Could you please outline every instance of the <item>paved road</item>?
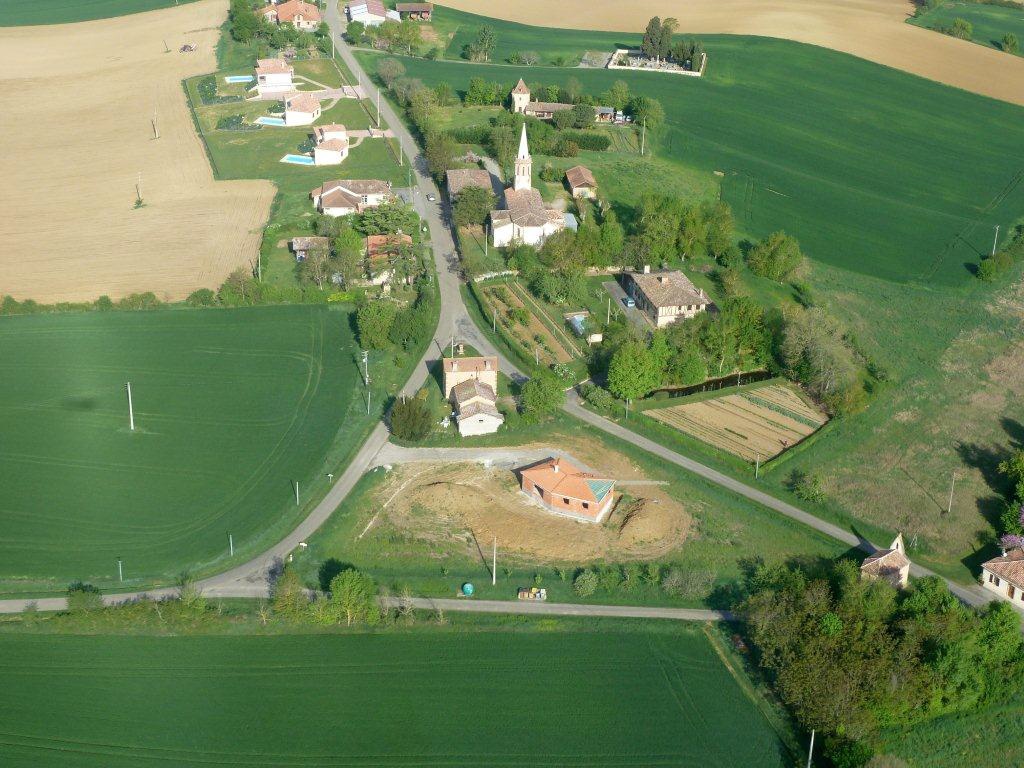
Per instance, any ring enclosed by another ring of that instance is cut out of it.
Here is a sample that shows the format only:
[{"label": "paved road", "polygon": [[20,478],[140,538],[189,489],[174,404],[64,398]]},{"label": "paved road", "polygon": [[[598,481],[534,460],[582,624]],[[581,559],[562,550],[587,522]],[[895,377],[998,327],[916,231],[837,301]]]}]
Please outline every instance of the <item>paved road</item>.
[{"label": "paved road", "polygon": [[[517,601],[503,601],[468,599],[412,598],[410,602],[416,609],[484,613],[612,617],[625,618],[646,618],[691,621],[708,621],[733,620],[731,612],[700,609],[570,604]],[[402,603],[399,597],[384,598],[389,606],[397,608]]]}]

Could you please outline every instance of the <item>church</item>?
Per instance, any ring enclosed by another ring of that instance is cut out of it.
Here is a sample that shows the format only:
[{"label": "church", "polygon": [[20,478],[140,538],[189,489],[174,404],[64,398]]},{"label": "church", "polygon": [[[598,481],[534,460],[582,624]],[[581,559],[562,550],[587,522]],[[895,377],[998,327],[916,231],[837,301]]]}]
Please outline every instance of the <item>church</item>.
[{"label": "church", "polygon": [[504,191],[504,208],[490,212],[492,242],[495,247],[503,247],[515,244],[541,245],[548,236],[565,228],[565,221],[563,211],[546,208],[539,192],[532,187],[532,159],[529,151],[526,128],[524,123],[517,157],[515,161],[513,184]]}]

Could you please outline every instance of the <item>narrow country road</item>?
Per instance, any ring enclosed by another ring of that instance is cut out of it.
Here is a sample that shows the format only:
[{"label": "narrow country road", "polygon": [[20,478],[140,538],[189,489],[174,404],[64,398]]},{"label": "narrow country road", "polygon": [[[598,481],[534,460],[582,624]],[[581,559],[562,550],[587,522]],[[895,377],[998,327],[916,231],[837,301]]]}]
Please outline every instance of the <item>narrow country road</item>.
[{"label": "narrow country road", "polygon": [[[687,621],[706,621],[733,620],[731,612],[703,609],[631,606],[572,604],[539,602],[456,599],[413,598],[409,601],[415,609],[483,613],[608,617],[682,620]],[[398,609],[402,602],[402,598],[384,598],[387,606]]]}]

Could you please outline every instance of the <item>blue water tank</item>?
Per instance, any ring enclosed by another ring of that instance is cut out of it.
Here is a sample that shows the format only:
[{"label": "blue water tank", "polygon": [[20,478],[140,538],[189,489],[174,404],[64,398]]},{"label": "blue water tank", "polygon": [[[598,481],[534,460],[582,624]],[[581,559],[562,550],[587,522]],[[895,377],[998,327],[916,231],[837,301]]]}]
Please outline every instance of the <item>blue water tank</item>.
[{"label": "blue water tank", "polygon": [[463,595],[468,596],[472,596],[475,590],[472,583],[467,582],[463,584],[461,588]]}]

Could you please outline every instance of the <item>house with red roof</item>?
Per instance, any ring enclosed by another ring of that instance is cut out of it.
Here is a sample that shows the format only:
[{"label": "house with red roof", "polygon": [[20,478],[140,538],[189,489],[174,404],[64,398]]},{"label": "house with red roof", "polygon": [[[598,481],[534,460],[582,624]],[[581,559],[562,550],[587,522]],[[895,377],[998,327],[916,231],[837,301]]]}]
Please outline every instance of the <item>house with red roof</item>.
[{"label": "house with red roof", "polygon": [[983,563],[982,566],[981,583],[984,588],[1000,598],[1013,604],[1019,608],[1024,609],[1024,550],[1014,549]]},{"label": "house with red roof", "polygon": [[318,28],[322,20],[322,16],[318,7],[303,0],[287,0],[278,4],[272,2],[259,11],[259,15],[267,21],[279,24],[292,24],[295,28],[307,31],[312,31]]},{"label": "house with red roof", "polygon": [[896,589],[903,589],[908,586],[911,561],[906,556],[904,543],[902,534],[898,534],[888,548],[877,550],[866,558],[861,565],[860,570],[862,580],[875,580],[880,579],[890,582]]},{"label": "house with red roof", "polygon": [[553,457],[520,471],[521,488],[531,499],[553,513],[588,522],[604,522],[613,507],[615,480],[586,472],[563,458]]}]

